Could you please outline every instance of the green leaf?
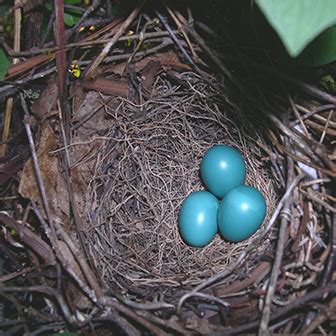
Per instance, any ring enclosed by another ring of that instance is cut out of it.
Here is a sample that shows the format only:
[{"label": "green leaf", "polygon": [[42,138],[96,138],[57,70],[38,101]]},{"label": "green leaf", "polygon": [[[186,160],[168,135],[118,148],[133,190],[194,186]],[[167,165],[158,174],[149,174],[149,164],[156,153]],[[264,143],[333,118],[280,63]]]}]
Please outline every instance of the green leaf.
[{"label": "green leaf", "polygon": [[65,25],[72,27],[73,26],[79,21],[80,17],[69,14],[68,13],[64,13],[64,21]]},{"label": "green leaf", "polygon": [[303,52],[299,59],[303,63],[307,65],[314,66],[319,66],[327,64],[336,61],[336,26],[333,26],[325,31],[321,34],[311,43],[308,46]]},{"label": "green leaf", "polygon": [[7,73],[9,66],[11,63],[10,59],[9,58],[5,52],[4,52],[3,48],[0,47],[0,80],[3,80],[5,77]]},{"label": "green leaf", "polygon": [[81,2],[81,0],[64,0],[65,5],[66,4],[69,4],[74,5],[82,3]]},{"label": "green leaf", "polygon": [[305,47],[308,44],[323,31],[336,23],[336,0],[323,0],[318,1],[314,0],[255,0],[265,16],[270,23],[277,32],[284,44],[288,52],[292,57],[296,57]]}]

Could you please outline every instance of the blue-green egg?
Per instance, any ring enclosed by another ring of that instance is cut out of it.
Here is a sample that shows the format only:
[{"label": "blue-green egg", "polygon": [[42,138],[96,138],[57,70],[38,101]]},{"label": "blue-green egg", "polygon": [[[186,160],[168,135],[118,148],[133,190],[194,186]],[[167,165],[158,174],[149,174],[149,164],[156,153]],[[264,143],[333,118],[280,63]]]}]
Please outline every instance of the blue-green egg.
[{"label": "blue-green egg", "polygon": [[219,198],[223,198],[228,192],[238,186],[243,185],[245,181],[246,171],[244,160],[242,156],[238,150],[230,146],[222,145],[215,145],[206,152],[201,162],[200,173],[205,186],[206,186],[209,191]]},{"label": "blue-green egg", "polygon": [[202,247],[210,243],[218,231],[217,218],[219,203],[216,197],[207,191],[197,191],[190,194],[182,203],[179,214],[179,229],[182,239],[189,245],[196,247]]},{"label": "blue-green egg", "polygon": [[260,227],[266,215],[266,202],[261,192],[252,187],[244,185],[245,186],[240,186],[232,190],[224,197],[219,206],[218,213],[218,227],[222,236],[229,241],[234,242],[245,240],[254,234]]}]

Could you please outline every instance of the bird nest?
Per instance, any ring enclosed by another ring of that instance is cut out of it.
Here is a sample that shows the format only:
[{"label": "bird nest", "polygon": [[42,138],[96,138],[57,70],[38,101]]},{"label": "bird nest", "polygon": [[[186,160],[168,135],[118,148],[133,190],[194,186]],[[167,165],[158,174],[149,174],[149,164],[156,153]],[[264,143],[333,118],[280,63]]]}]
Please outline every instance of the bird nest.
[{"label": "bird nest", "polygon": [[[110,19],[95,32],[90,30],[65,49],[58,46],[28,51],[30,57],[13,66],[0,91],[4,93],[0,99],[19,94],[5,106],[14,104],[15,120],[20,120],[24,111],[24,130],[17,121],[13,127],[14,152],[0,162],[0,182],[2,189],[0,220],[0,331],[10,335],[51,333],[64,330],[108,334],[117,329],[117,334],[238,334],[243,332],[311,334],[317,330],[325,335],[335,329],[336,286],[334,279],[336,226],[334,185],[335,169],[335,97],[309,84],[266,65],[264,50],[260,61],[259,51],[238,48],[194,18],[190,9],[178,11],[164,1],[159,9],[151,2],[143,8],[145,1],[140,1],[127,18]],[[204,189],[199,174],[200,160],[213,144],[225,144],[237,148],[243,155],[247,168],[247,183],[261,191],[267,202],[267,216],[259,231],[247,240],[233,244],[218,236],[205,248],[195,248],[185,245],[178,232],[178,216],[181,203],[192,191]],[[38,100],[29,96],[26,86],[38,82],[43,90]],[[63,77],[67,70],[83,71],[83,79],[66,81]],[[96,13],[101,1],[93,1],[83,15],[83,20]],[[56,71],[58,78],[47,85],[41,79]],[[57,58],[56,68],[52,62],[49,52]],[[68,34],[77,35],[77,25]],[[10,78],[21,75],[14,84]],[[213,7],[222,20],[222,12]],[[66,83],[66,94],[61,95]],[[105,46],[98,50],[97,43]]]},{"label": "bird nest", "polygon": [[[108,286],[115,282],[132,286],[161,286],[178,287],[199,284],[202,280],[220,272],[238,258],[251,245],[254,252],[262,253],[269,247],[270,241],[267,237],[260,241],[255,240],[268,229],[267,225],[277,202],[276,180],[263,160],[263,154],[256,144],[263,142],[257,131],[241,114],[235,104],[230,104],[225,94],[225,88],[215,81],[210,85],[194,73],[184,73],[179,76],[179,81],[185,85],[175,85],[162,75],[155,83],[151,97],[139,107],[126,100],[117,98],[110,102],[107,113],[112,122],[111,127],[99,151],[94,173],[87,192],[85,213],[86,219],[86,241],[98,272]],[[249,239],[235,244],[223,240],[219,235],[207,246],[203,248],[190,247],[182,241],[178,228],[178,216],[181,203],[192,191],[204,189],[199,176],[199,164],[207,149],[215,144],[226,144],[239,149],[245,160],[247,168],[247,183],[261,191],[266,199],[268,211],[265,223],[258,232]]]}]

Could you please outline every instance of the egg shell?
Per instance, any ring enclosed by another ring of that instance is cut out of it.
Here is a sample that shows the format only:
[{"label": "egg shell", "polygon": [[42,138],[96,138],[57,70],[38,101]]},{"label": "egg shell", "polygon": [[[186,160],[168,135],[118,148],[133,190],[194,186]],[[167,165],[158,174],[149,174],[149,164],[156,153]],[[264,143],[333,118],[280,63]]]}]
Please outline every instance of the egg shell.
[{"label": "egg shell", "polygon": [[196,247],[202,247],[210,243],[218,231],[217,218],[217,213],[219,205],[218,199],[210,193],[206,191],[197,191],[190,194],[182,203],[179,214],[179,228],[181,236],[186,244]]},{"label": "egg shell", "polygon": [[266,203],[264,198],[260,191],[252,187],[244,185],[245,186],[240,186],[232,190],[224,197],[219,206],[218,213],[218,227],[221,234],[224,238],[232,242],[236,242],[244,240],[248,238],[256,232],[260,227],[266,215]]},{"label": "egg shell", "polygon": [[245,183],[246,171],[244,160],[242,156],[238,150],[230,146],[224,145],[215,145],[206,152],[201,162],[200,171],[201,177],[205,185],[209,191],[219,198],[223,198],[229,191]]}]

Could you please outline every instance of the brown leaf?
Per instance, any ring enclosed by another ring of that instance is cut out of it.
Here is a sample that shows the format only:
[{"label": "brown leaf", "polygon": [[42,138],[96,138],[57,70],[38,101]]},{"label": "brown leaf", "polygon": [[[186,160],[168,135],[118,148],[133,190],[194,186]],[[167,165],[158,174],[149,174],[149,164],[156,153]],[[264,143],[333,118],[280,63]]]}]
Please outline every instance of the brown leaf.
[{"label": "brown leaf", "polygon": [[[41,125],[41,129],[39,139],[37,146],[37,156],[48,200],[52,218],[57,218],[65,224],[69,222],[69,196],[67,190],[66,184],[59,168],[57,156],[50,155],[50,151],[57,149],[58,145],[54,132],[47,122],[45,122]],[[42,204],[39,190],[36,179],[34,169],[30,158],[25,164],[19,187],[19,193],[24,197],[35,201]]]},{"label": "brown leaf", "polygon": [[153,84],[157,75],[159,74],[161,67],[161,63],[158,61],[154,61],[152,60],[148,62],[144,68],[141,75],[142,84],[145,90],[149,90]]},{"label": "brown leaf", "polygon": [[57,83],[53,81],[51,81],[43,91],[40,96],[33,104],[31,107],[31,110],[35,117],[40,120],[44,120],[44,119],[49,117],[54,106],[55,106],[56,100],[58,96],[58,90]]}]

